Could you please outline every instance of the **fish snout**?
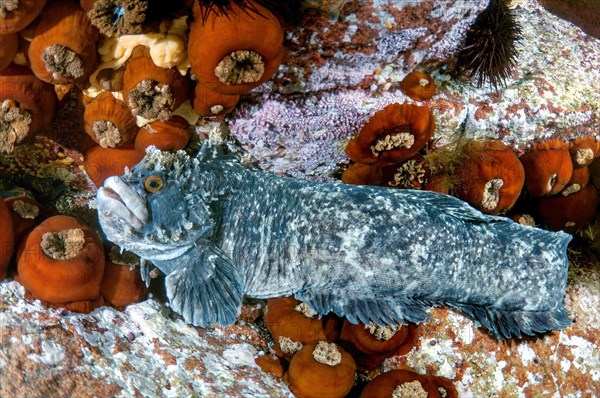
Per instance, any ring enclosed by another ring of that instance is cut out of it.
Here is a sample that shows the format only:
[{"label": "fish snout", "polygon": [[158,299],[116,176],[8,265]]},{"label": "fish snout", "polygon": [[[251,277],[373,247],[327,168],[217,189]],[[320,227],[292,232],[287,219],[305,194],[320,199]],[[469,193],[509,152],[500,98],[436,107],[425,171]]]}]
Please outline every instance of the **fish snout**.
[{"label": "fish snout", "polygon": [[145,197],[141,195],[117,176],[106,178],[103,186],[97,191],[97,201],[99,211],[111,214],[120,218],[136,229],[142,229],[149,220],[149,214],[146,203]]}]

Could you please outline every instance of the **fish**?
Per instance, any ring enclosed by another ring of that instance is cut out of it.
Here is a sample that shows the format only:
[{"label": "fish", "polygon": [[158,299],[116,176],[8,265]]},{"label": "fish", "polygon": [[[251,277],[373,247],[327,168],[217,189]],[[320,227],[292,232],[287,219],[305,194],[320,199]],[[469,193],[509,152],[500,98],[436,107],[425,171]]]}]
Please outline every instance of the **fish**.
[{"label": "fish", "polygon": [[[572,235],[518,224],[506,217],[485,215],[457,198],[436,192],[350,185],[339,182],[319,182],[281,176],[247,165],[221,147],[205,144],[195,157],[182,152],[163,152],[150,146],[141,162],[120,176],[108,178],[98,191],[96,199],[100,224],[107,239],[150,262],[165,274],[165,289],[171,308],[182,316],[186,322],[202,327],[234,324],[245,296],[262,299],[292,295],[320,315],[334,313],[354,323],[389,325],[426,322],[431,307],[445,306],[463,313],[498,339],[534,335],[566,327],[572,323],[564,306],[568,268],[567,247]],[[141,275],[146,281],[149,277],[147,265]]]}]

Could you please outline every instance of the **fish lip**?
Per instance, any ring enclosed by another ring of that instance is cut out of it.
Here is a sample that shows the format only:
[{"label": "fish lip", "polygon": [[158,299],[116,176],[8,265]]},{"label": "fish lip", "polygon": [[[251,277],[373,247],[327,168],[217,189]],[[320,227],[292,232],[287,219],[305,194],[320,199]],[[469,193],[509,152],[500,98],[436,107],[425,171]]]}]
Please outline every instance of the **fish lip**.
[{"label": "fish lip", "polygon": [[97,198],[100,210],[107,213],[111,213],[122,219],[136,229],[141,229],[148,223],[149,217],[145,198],[130,187],[118,177],[110,177],[105,180],[104,186],[98,189]]}]

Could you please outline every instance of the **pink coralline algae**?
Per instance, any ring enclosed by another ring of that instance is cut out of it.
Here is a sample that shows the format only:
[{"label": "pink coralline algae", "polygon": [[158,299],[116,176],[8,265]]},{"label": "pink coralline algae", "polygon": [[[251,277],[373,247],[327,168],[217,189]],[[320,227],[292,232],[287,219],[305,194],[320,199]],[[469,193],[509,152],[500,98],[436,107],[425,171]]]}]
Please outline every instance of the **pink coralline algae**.
[{"label": "pink coralline algae", "polygon": [[402,102],[405,98],[400,92],[394,93],[387,92],[373,99],[365,90],[339,92],[335,94],[324,92],[312,97],[289,96],[257,97],[252,101],[247,101],[239,105],[236,118],[230,121],[230,131],[255,158],[269,162],[263,166],[274,172],[302,178],[308,177],[317,180],[331,180],[339,165],[348,159],[344,152],[347,139],[359,130],[375,112],[394,102]]},{"label": "pink coralline algae", "polygon": [[301,28],[287,32],[286,43],[289,53],[285,55],[279,73],[273,81],[264,86],[279,92],[309,92],[343,87],[364,86],[377,68],[384,68],[389,65],[403,65],[403,70],[413,70],[417,65],[441,63],[452,57],[460,46],[468,28],[478,14],[487,4],[487,0],[475,0],[467,2],[446,0],[432,2],[422,1],[382,2],[378,0],[360,2],[347,2],[338,19],[330,19],[325,15],[304,21]]}]

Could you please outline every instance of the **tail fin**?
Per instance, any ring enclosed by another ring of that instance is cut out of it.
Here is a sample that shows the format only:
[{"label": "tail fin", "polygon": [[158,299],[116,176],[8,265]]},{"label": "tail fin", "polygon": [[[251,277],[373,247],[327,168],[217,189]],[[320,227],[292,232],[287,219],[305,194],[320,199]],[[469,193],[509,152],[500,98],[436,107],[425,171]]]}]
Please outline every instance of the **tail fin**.
[{"label": "tail fin", "polygon": [[487,330],[497,339],[515,337],[522,338],[524,335],[533,336],[537,333],[542,333],[570,326],[572,322],[562,304],[555,309],[544,311],[518,311],[520,310],[507,311],[491,308],[484,308],[480,306],[472,305],[446,303],[447,305],[460,311],[478,323]]}]

